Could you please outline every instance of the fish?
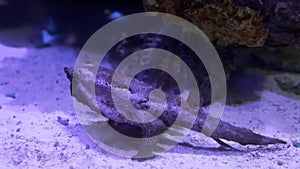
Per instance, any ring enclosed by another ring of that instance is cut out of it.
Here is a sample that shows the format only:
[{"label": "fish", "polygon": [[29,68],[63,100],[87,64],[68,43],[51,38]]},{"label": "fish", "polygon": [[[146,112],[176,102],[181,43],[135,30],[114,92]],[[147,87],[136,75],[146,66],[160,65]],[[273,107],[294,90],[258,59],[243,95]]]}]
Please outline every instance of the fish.
[{"label": "fish", "polygon": [[[138,138],[148,138],[162,133],[170,128],[177,116],[180,105],[180,97],[171,93],[166,93],[166,97],[169,105],[165,107],[164,113],[160,115],[157,119],[147,123],[139,123],[126,118],[120,114],[114,105],[114,100],[112,99],[111,92],[112,89],[117,92],[121,102],[129,97],[134,107],[139,109],[146,110],[148,109],[150,105],[155,109],[161,108],[161,98],[145,99],[145,97],[155,88],[147,83],[133,78],[131,84],[127,90],[122,83],[129,79],[127,76],[119,72],[115,72],[111,69],[106,67],[98,67],[91,64],[85,64],[87,65],[75,69],[66,67],[63,69],[67,77],[70,81],[70,87],[72,96],[79,102],[87,106],[92,110],[103,115],[107,119],[107,123],[113,128],[119,132],[128,136]],[[235,149],[222,140],[232,141],[244,146],[245,145],[258,145],[281,144],[286,144],[286,141],[279,139],[266,136],[256,133],[249,129],[235,126],[227,122],[220,119],[212,119],[219,121],[218,125],[213,132],[209,134],[203,133],[203,127],[209,114],[204,112],[201,107],[197,110],[198,114],[191,128],[187,125],[193,120],[189,117],[178,119],[179,129],[171,132],[182,134],[180,127],[202,133],[210,137],[223,147],[233,149]],[[117,73],[122,80],[117,85],[112,83],[112,76]],[[183,111],[194,111],[192,107],[184,103],[186,105]],[[95,91],[91,91],[90,86],[91,84],[95,85]],[[92,92],[95,92],[97,98],[93,100]],[[95,74],[91,73],[93,72],[98,72]]]}]

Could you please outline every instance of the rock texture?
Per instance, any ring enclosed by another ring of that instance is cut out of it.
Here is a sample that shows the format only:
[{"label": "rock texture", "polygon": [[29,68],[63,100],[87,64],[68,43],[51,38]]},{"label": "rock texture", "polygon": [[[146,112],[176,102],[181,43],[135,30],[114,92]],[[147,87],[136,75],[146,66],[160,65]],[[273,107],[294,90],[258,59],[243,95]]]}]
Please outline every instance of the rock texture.
[{"label": "rock texture", "polygon": [[[184,18],[190,21],[201,29],[210,39],[215,45],[217,49],[224,47],[223,51],[227,54],[245,63],[237,66],[248,66],[249,57],[257,62],[261,62],[263,67],[271,69],[293,71],[299,72],[300,30],[300,3],[296,0],[288,0],[286,1],[276,0],[215,0],[211,1],[205,0],[200,1],[194,0],[173,1],[149,0],[144,0],[147,11],[154,11],[170,13]],[[225,54],[218,51],[221,59]],[[228,62],[223,65],[225,66],[232,61],[225,59]]]},{"label": "rock texture", "polygon": [[194,0],[161,0],[151,1],[145,0],[146,11],[156,11],[163,12],[179,16],[191,22],[197,26],[208,36],[211,41],[215,42],[215,44],[223,46],[227,46],[232,44],[236,44],[250,46],[262,46],[265,42],[267,38],[267,34],[263,28],[262,19],[258,11],[253,10],[247,7],[239,7],[235,5],[229,0],[204,0],[200,1]]}]

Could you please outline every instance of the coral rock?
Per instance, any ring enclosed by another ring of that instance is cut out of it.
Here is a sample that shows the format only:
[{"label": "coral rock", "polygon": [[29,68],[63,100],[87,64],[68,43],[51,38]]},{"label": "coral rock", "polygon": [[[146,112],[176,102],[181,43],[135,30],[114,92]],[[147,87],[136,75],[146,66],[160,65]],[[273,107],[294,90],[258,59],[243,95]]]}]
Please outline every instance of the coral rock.
[{"label": "coral rock", "polygon": [[148,11],[161,12],[172,14],[183,18],[191,22],[197,26],[208,36],[210,40],[214,42],[218,45],[225,46],[233,44],[245,45],[250,47],[257,46],[263,46],[268,36],[266,32],[263,27],[262,17],[260,16],[258,12],[247,7],[239,7],[235,5],[229,0],[204,0],[200,1],[194,0],[169,0],[161,1],[163,0],[149,1],[144,1],[147,12]]}]

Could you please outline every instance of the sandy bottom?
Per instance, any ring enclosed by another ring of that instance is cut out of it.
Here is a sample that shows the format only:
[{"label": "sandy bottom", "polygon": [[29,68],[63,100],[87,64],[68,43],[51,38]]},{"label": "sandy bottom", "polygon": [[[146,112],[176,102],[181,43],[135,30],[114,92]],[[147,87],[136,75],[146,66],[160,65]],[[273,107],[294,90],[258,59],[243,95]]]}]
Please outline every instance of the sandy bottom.
[{"label": "sandy bottom", "polygon": [[[63,71],[63,67],[72,65],[76,62],[77,50],[67,47],[57,46],[41,49],[37,49],[28,43],[28,29],[0,31],[0,132],[0,165],[2,169],[11,168],[90,168],[265,168],[290,168],[295,169],[300,167],[300,148],[293,146],[292,142],[300,142],[300,100],[292,97],[267,90],[260,92],[261,99],[257,101],[248,103],[237,107],[226,106],[222,119],[238,126],[250,128],[258,133],[283,139],[289,143],[285,145],[255,146],[243,146],[230,142],[228,143],[242,151],[235,151],[221,150],[214,141],[200,134],[191,132],[185,141],[195,146],[194,148],[179,145],[160,156],[140,162],[110,154],[93,143],[85,133],[79,124],[74,110],[72,97],[70,96],[69,83]],[[69,126],[62,125],[57,120],[58,116],[69,120]]]}]

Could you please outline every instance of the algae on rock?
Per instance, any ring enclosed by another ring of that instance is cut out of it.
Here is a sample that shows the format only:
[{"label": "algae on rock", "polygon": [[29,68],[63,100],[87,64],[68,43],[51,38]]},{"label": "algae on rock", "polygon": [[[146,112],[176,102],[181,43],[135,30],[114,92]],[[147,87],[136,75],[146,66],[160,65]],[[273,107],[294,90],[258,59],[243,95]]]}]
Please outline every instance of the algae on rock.
[{"label": "algae on rock", "polygon": [[162,0],[150,1],[144,0],[146,11],[161,12],[172,14],[183,18],[191,22],[202,30],[208,37],[212,42],[216,42],[217,45],[224,46],[233,45],[231,44],[245,45],[250,47],[257,46],[263,46],[268,36],[263,26],[262,18],[259,14],[259,12],[251,9],[247,7],[239,7],[235,5],[229,0]]}]

